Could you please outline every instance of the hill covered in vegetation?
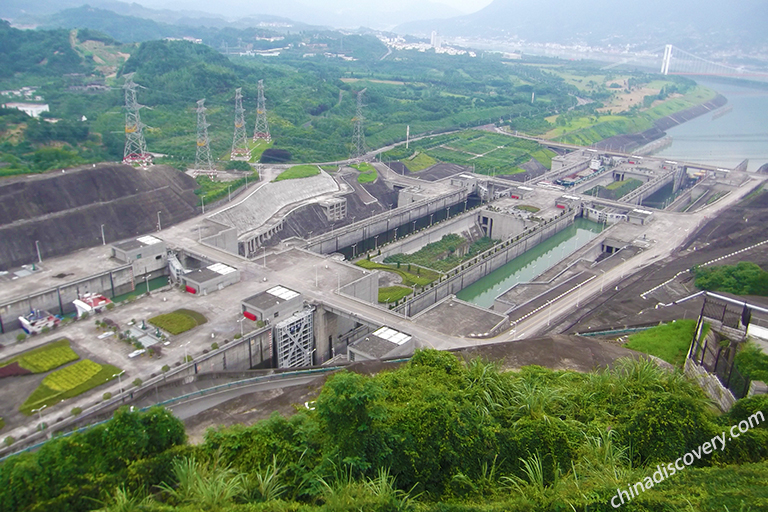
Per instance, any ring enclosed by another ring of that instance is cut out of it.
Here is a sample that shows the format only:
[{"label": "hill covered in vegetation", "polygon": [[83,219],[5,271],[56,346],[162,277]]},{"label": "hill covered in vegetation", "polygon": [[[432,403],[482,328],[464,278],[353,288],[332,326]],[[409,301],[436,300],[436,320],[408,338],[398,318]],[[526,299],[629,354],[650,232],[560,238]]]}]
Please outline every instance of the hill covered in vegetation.
[{"label": "hill covered in vegetation", "polygon": [[[200,446],[186,446],[180,422],[160,410],[139,413],[119,412],[111,422],[79,434],[51,441],[37,452],[12,457],[0,465],[0,502],[5,510],[103,510],[336,511],[371,510],[488,511],[613,510],[611,500],[620,490],[651,477],[658,468],[693,452],[737,423],[768,407],[765,397],[740,400],[728,415],[715,415],[700,389],[678,373],[666,373],[649,361],[623,361],[615,369],[583,374],[532,367],[508,373],[480,360],[463,362],[447,352],[421,351],[399,369],[370,377],[345,371],[329,378],[316,400],[287,418],[276,415],[257,424],[209,431]],[[764,480],[768,470],[768,423],[753,420],[750,428],[700,457],[686,456],[684,469],[631,498],[627,511],[735,510],[761,510],[768,501]]]}]

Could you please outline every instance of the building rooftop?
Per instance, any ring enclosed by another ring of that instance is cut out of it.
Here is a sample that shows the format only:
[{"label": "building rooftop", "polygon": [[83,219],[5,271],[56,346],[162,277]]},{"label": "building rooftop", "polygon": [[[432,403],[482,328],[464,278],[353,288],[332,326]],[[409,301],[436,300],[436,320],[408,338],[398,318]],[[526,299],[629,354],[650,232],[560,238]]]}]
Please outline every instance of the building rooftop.
[{"label": "building rooftop", "polygon": [[206,282],[237,271],[237,269],[222,263],[216,263],[201,269],[194,270],[184,275],[184,279],[186,279],[201,284]]},{"label": "building rooftop", "polygon": [[254,295],[243,300],[244,303],[258,309],[263,310],[278,304],[282,303],[300,296],[299,293],[285,287],[278,285],[258,294]]},{"label": "building rooftop", "polygon": [[122,250],[127,251],[147,246],[163,243],[163,240],[151,235],[147,235],[134,239],[130,239],[115,243],[112,245],[115,247]]}]

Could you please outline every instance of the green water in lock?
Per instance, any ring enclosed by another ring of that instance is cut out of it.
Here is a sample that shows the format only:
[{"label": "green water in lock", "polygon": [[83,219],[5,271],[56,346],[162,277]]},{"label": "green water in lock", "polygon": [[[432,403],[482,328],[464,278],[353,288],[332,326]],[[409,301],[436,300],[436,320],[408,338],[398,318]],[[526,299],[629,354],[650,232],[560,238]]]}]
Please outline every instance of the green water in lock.
[{"label": "green water in lock", "polygon": [[584,219],[578,218],[573,224],[517,257],[498,269],[460,291],[456,296],[460,299],[487,308],[492,306],[496,297],[508,290],[517,283],[531,281],[561,261],[567,256],[593,239],[602,231],[603,225]]}]

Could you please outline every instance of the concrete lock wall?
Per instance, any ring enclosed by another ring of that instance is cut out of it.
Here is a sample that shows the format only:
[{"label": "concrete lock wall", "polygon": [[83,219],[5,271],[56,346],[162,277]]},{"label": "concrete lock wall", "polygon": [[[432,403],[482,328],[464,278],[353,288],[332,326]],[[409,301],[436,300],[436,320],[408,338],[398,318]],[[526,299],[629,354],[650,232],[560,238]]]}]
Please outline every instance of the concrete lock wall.
[{"label": "concrete lock wall", "polygon": [[354,297],[370,304],[378,304],[378,285],[379,277],[377,272],[369,272],[368,274],[349,284],[342,286],[340,290],[341,293]]},{"label": "concrete lock wall", "polygon": [[357,328],[358,322],[349,317],[343,316],[327,310],[323,304],[317,304],[315,312],[315,320],[313,323],[316,351],[314,364],[321,364],[330,359],[337,354],[346,352],[346,347],[353,339],[347,334],[360,331],[370,332],[372,328],[366,325]]},{"label": "concrete lock wall", "polygon": [[201,242],[205,245],[220,249],[233,254],[238,254],[238,245],[237,232],[235,228],[223,224],[210,219],[204,219],[204,224],[206,224],[206,233],[201,235]]},{"label": "concrete lock wall", "polygon": [[506,246],[504,242],[479,255],[469,262],[470,266],[451,275],[443,281],[424,291],[413,299],[395,308],[396,311],[412,316],[450,295],[454,295],[476,281],[501,267],[507,263],[573,223],[575,218],[573,210],[568,210],[560,217],[540,227],[533,232]]},{"label": "concrete lock wall", "polygon": [[134,290],[142,282],[135,279],[131,265],[127,264],[121,267],[26,296],[14,298],[0,305],[0,323],[2,327],[1,332],[6,332],[20,328],[18,317],[26,314],[35,309],[46,310],[54,314],[63,315],[76,311],[71,302],[78,298],[78,293],[82,294],[86,292],[99,293],[111,297]]},{"label": "concrete lock wall", "polygon": [[332,233],[323,235],[309,245],[307,249],[315,253],[328,254],[336,252],[340,249],[406,224],[423,217],[465,201],[467,197],[467,189],[460,189],[435,198],[426,199],[356,223],[339,229]]},{"label": "concrete lock wall", "polygon": [[459,215],[448,221],[444,221],[415,236],[410,236],[405,238],[400,241],[388,244],[381,248],[381,255],[376,257],[377,262],[390,255],[399,253],[410,254],[416,252],[428,244],[441,240],[444,235],[455,233],[457,234],[465,231],[469,231],[475,224],[478,213],[475,209],[472,211]]}]

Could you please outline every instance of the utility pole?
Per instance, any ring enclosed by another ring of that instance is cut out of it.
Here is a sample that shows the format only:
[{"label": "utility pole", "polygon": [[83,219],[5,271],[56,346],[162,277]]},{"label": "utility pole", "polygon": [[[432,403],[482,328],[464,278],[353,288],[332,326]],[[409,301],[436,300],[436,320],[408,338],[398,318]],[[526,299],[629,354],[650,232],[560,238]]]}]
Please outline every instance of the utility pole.
[{"label": "utility pole", "polygon": [[267,142],[271,141],[267,119],[264,92],[263,80],[258,80],[257,116],[254,133],[253,140],[255,142],[259,140],[263,140]]},{"label": "utility pole", "polygon": [[364,118],[362,110],[363,106],[362,102],[363,94],[366,92],[367,88],[357,92],[357,100],[356,113],[353,119],[354,128],[353,137],[353,153],[352,158],[358,160],[362,159],[366,153],[364,129],[363,124]]},{"label": "utility pole", "polygon": [[212,158],[210,151],[210,143],[207,129],[209,125],[206,120],[206,109],[204,106],[205,99],[202,99],[197,102],[197,146],[195,164],[195,168],[199,170],[210,171],[214,170]]},{"label": "utility pole", "polygon": [[139,111],[143,106],[137,103],[136,94],[136,88],[139,86],[133,82],[132,75],[129,75],[128,79],[123,88],[125,91],[125,142],[123,164],[145,167],[152,164],[152,156],[147,152],[146,143],[143,134],[143,128],[146,126],[141,122]]},{"label": "utility pole", "polygon": [[231,160],[242,160],[246,161],[250,160],[251,155],[247,143],[246,139],[244,115],[245,111],[242,105],[242,89],[237,87],[235,98],[235,110],[234,131],[231,155]]}]

